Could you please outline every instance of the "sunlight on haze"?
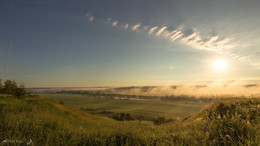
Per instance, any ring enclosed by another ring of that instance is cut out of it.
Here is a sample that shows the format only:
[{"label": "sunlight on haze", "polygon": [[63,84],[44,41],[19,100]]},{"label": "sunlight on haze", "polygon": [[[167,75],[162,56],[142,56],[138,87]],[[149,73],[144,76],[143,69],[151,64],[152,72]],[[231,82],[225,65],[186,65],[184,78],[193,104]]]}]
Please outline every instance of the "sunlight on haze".
[{"label": "sunlight on haze", "polygon": [[214,60],[213,64],[213,68],[217,71],[221,72],[227,70],[228,66],[228,62],[226,60],[222,59],[217,59],[215,60]]}]

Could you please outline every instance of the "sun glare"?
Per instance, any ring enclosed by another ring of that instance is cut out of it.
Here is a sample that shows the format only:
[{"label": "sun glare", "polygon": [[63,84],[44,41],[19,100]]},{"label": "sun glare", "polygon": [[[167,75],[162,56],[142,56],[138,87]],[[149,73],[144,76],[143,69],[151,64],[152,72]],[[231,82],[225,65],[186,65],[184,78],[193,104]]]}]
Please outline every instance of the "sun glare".
[{"label": "sun glare", "polygon": [[222,71],[226,70],[228,66],[228,62],[225,60],[222,59],[218,59],[214,61],[213,64],[213,68],[217,71]]}]

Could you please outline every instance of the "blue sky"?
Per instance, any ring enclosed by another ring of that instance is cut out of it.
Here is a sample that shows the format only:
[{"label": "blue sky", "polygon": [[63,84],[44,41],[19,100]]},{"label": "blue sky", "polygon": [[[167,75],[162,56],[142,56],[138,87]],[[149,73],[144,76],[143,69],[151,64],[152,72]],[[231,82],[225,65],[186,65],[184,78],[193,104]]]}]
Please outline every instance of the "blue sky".
[{"label": "blue sky", "polygon": [[[161,85],[192,81],[202,81],[222,79],[235,80],[259,80],[260,76],[260,16],[260,1],[256,0],[162,0],[133,0],[129,1],[115,0],[0,0],[0,79],[14,79],[30,87],[67,86],[105,86],[138,85]],[[220,58],[225,59],[229,64],[227,69],[221,73],[215,71],[212,67],[213,61]]]}]

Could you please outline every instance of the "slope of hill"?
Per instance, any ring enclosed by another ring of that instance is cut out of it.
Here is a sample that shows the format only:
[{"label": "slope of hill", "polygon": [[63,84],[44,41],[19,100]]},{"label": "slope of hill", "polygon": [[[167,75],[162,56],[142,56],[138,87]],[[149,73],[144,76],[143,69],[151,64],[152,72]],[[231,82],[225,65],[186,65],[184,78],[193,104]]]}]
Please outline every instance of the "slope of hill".
[{"label": "slope of hill", "polygon": [[194,128],[194,130],[190,131],[189,134],[194,134],[198,132],[198,135],[201,134],[203,142],[205,139],[205,143],[212,145],[259,145],[260,141],[260,98],[237,98],[235,99],[223,99],[215,102],[207,108],[186,120],[182,124],[187,128]]},{"label": "slope of hill", "polygon": [[211,144],[256,145],[260,143],[260,99],[231,99],[218,101],[200,112],[181,122],[177,121],[157,126],[151,122],[145,121],[117,121],[104,117],[91,115],[79,110],[64,106],[50,99],[35,97],[30,97],[23,99],[19,99],[8,97],[0,97],[0,144],[11,143],[20,143],[33,142],[34,145],[167,145],[194,144],[192,145]]}]

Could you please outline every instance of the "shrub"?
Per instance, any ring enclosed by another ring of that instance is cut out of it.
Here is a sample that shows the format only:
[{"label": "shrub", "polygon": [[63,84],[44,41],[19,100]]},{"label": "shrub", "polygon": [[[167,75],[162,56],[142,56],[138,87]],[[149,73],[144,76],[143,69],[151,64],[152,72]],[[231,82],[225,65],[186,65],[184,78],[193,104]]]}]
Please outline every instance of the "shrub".
[{"label": "shrub", "polygon": [[15,81],[7,80],[3,83],[5,84],[3,86],[1,81],[0,79],[0,94],[2,94],[11,95],[17,98],[21,98],[25,97],[28,93],[27,93],[23,84],[22,84],[18,86],[16,82]]},{"label": "shrub", "polygon": [[171,119],[166,119],[165,116],[160,116],[156,118],[153,120],[153,121],[155,125],[159,125],[167,123],[172,122],[175,120],[173,119],[169,118]]},{"label": "shrub", "polygon": [[59,104],[64,105],[64,102],[63,101],[59,101]]},{"label": "shrub", "polygon": [[135,119],[128,113],[114,113],[112,116],[113,119],[120,121],[127,121]]}]

